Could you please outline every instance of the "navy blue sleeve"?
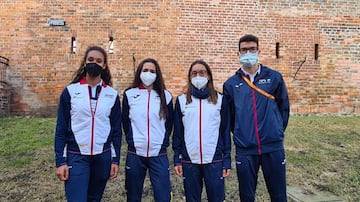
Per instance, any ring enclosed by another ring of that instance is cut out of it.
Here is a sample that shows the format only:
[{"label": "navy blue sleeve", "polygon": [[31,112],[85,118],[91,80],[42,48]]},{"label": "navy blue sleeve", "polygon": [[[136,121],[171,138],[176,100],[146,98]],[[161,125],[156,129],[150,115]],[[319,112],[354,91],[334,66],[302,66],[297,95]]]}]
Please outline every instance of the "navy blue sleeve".
[{"label": "navy blue sleeve", "polygon": [[122,125],[124,134],[126,138],[126,143],[127,141],[128,146],[135,148],[132,136],[131,119],[130,121],[129,115],[130,111],[129,113],[130,108],[128,103],[128,99],[125,91],[123,95],[122,108]]},{"label": "navy blue sleeve", "polygon": [[229,112],[230,116],[229,120],[230,124],[230,131],[233,132],[234,132],[235,118],[235,109],[232,97],[232,90],[230,89],[229,84],[225,83],[224,82],[223,89],[223,97],[225,97],[227,102],[229,106]]},{"label": "navy blue sleeve", "polygon": [[173,128],[174,118],[173,120],[174,114],[173,103],[172,98],[168,104],[167,103],[167,108],[168,114],[166,118],[165,125],[166,132],[165,133],[164,146],[167,147],[169,146],[169,142],[170,136],[173,131],[172,132]]},{"label": "navy blue sleeve", "polygon": [[222,96],[222,103],[221,110],[220,115],[221,113],[220,133],[223,144],[223,149],[222,147],[223,155],[223,168],[227,169],[231,169],[231,146],[230,127],[230,107],[228,102],[226,96]]},{"label": "navy blue sleeve", "polygon": [[69,132],[70,126],[70,112],[71,108],[70,99],[70,95],[67,89],[68,88],[65,88],[60,96],[57,114],[57,120],[55,132],[54,148],[55,154],[55,159],[56,167],[66,164],[66,159],[64,156],[64,150],[67,143],[67,136]]},{"label": "navy blue sleeve", "polygon": [[181,163],[180,155],[182,150],[184,146],[184,128],[182,120],[182,114],[181,109],[178,98],[176,100],[174,114],[174,130],[172,142],[172,146],[174,153],[174,165],[180,165]]},{"label": "navy blue sleeve", "polygon": [[125,91],[123,95],[122,108],[122,124],[124,131],[125,134],[128,134],[130,125],[129,110],[128,100]]},{"label": "navy blue sleeve", "polygon": [[290,103],[286,86],[282,76],[281,76],[279,85],[277,90],[276,93],[275,100],[276,98],[277,105],[281,114],[283,121],[283,128],[284,132],[286,128],[287,127],[290,114]]},{"label": "navy blue sleeve", "polygon": [[119,166],[120,158],[120,154],[122,137],[121,120],[121,116],[120,99],[118,95],[117,97],[114,104],[114,105],[111,110],[110,118],[111,132],[110,130],[111,140],[114,147],[116,156],[112,158],[112,163],[118,164]]}]

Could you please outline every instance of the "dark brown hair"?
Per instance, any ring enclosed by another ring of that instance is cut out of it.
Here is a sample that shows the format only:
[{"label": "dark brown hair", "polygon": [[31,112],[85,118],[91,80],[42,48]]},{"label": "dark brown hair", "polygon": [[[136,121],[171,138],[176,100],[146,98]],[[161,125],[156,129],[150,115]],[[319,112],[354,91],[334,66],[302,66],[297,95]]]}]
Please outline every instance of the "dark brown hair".
[{"label": "dark brown hair", "polygon": [[206,69],[208,76],[208,80],[207,87],[209,90],[209,94],[208,101],[216,105],[218,96],[217,97],[217,92],[215,89],[213,82],[213,78],[211,70],[208,64],[202,60],[195,60],[190,66],[188,73],[188,81],[186,93],[186,98],[187,102],[186,103],[188,104],[192,102],[191,95],[192,87],[193,89],[191,82],[191,77],[192,67],[196,65],[196,64],[200,64],[204,66]]},{"label": "dark brown hair", "polygon": [[242,36],[239,40],[239,45],[238,43],[239,47],[239,52],[240,50],[240,44],[243,42],[255,42],[257,44],[257,48],[259,48],[259,44],[258,40],[259,41],[257,37],[253,35],[249,34]]},{"label": "dark brown hair", "polygon": [[138,65],[133,82],[131,87],[134,88],[139,87],[142,83],[142,82],[140,78],[141,71],[142,73],[143,65],[148,62],[149,62],[154,64],[156,69],[156,79],[153,84],[153,89],[157,92],[160,97],[160,109],[159,114],[160,118],[166,118],[168,114],[166,101],[165,94],[164,90],[166,89],[162,75],[159,64],[156,60],[151,58],[146,58],[148,59],[145,59]]},{"label": "dark brown hair", "polygon": [[104,58],[105,69],[102,70],[101,74],[101,78],[107,85],[112,86],[112,79],[111,74],[109,68],[107,56],[106,51],[102,48],[98,46],[92,46],[87,49],[83,58],[80,65],[79,69],[75,72],[74,77],[71,83],[75,83],[80,81],[82,78],[86,76],[86,72],[84,68],[86,60],[90,51],[94,51],[93,50],[101,52],[103,54]]}]

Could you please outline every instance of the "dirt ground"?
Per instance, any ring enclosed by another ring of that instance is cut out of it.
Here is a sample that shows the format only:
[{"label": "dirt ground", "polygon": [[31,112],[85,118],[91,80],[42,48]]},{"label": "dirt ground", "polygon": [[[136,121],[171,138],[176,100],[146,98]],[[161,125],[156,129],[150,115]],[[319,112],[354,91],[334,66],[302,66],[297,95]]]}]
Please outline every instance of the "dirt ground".
[{"label": "dirt ground", "polygon": [[[38,167],[31,166],[21,172],[12,173],[10,170],[3,173],[0,179],[1,186],[0,195],[1,202],[9,201],[13,202],[28,201],[66,201],[64,194],[63,183],[58,180],[55,176],[53,166],[43,165],[44,166],[39,165]],[[121,172],[118,178],[108,182],[102,201],[117,202],[122,201],[126,201],[126,195],[124,187],[125,182],[123,170]],[[180,201],[185,201],[183,191],[182,179],[172,174],[171,178],[173,193],[173,201],[177,202]],[[143,195],[143,202],[153,202],[151,186],[148,177],[145,181]],[[237,186],[233,185],[232,187],[227,187],[227,192],[226,201],[239,201],[238,198]],[[207,201],[204,192],[203,197],[203,201]]]},{"label": "dirt ground", "polygon": [[[360,201],[359,154],[359,117],[293,117],[293,120],[287,130],[288,135],[286,145],[287,155],[287,182],[289,186],[299,187],[312,192],[316,190],[330,192],[334,195],[339,196],[350,202]],[[63,183],[56,178],[55,173],[53,144],[52,139],[54,124],[54,120],[41,120],[32,122],[27,119],[17,119],[12,119],[5,125],[0,120],[0,152],[0,202],[30,202],[37,201],[52,202],[65,201]],[[124,166],[126,146],[122,147],[120,171],[118,178],[108,182],[102,201],[119,202],[126,201],[126,194],[124,188]],[[232,173],[225,181],[225,187],[226,202],[239,201],[238,184],[235,169],[235,161],[232,157]],[[173,173],[173,166],[171,166],[171,178],[173,194],[173,202],[184,201],[183,186],[182,179]],[[260,170],[256,196],[256,202],[270,202],[262,175]],[[142,201],[146,202],[153,201],[151,186],[148,177],[145,181]],[[39,134],[30,141],[22,141],[27,139],[17,135],[28,134]],[[172,159],[171,149],[169,149],[170,166]],[[206,201],[206,195],[204,190],[202,201]],[[30,147],[23,147],[31,144],[35,145]]]},{"label": "dirt ground", "polygon": [[[35,201],[50,202],[66,201],[64,194],[64,190],[63,183],[58,180],[55,175],[55,168],[52,156],[54,151],[50,150],[38,152],[34,155],[36,159],[30,165],[23,167],[25,168],[10,170],[8,169],[2,170],[0,177],[0,202],[31,202]],[[124,167],[122,164],[119,176],[115,179],[108,182],[102,201],[107,202],[117,202],[126,201],[126,195],[124,187],[125,182]],[[172,197],[172,201],[177,202],[185,201],[183,191],[183,186],[181,177],[176,176],[171,169]],[[226,201],[239,201],[238,196],[238,189],[236,175],[234,169],[231,176],[226,179]],[[149,202],[153,201],[151,185],[147,174],[144,185],[143,194],[143,202]],[[203,201],[207,201],[205,191],[203,192]]]}]

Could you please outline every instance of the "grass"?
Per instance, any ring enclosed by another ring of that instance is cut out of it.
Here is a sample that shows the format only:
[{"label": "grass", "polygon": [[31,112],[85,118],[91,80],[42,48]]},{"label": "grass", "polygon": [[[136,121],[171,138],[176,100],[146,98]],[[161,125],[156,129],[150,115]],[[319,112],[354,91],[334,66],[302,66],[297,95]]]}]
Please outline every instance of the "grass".
[{"label": "grass", "polygon": [[[287,130],[285,142],[287,161],[287,186],[294,186],[303,188],[307,190],[314,190],[325,191],[341,197],[346,201],[360,201],[360,120],[360,116],[347,117],[325,116],[291,116]],[[65,201],[63,185],[55,176],[53,145],[55,122],[55,118],[33,118],[12,117],[0,119],[0,171],[0,201]],[[124,187],[124,159],[126,146],[123,144],[121,171],[118,178],[109,182],[104,195],[104,201],[124,201],[126,197]],[[226,201],[239,201],[235,165],[233,162],[233,170],[231,176],[226,179]],[[171,173],[174,201],[183,201],[182,179]],[[270,201],[262,177],[260,174],[257,192],[257,201]],[[144,187],[144,201],[151,201],[151,187],[147,178]],[[203,198],[206,198],[205,192]]]},{"label": "grass", "polygon": [[360,201],[360,153],[360,134],[359,117],[292,117],[287,133],[286,141],[288,169],[288,184],[304,187],[314,188],[321,191],[327,191],[342,197],[348,201]]},{"label": "grass", "polygon": [[53,142],[54,119],[43,119],[11,118],[1,119],[0,130],[1,128],[0,141],[0,153],[2,154],[2,158],[8,158],[9,161],[4,161],[3,167],[11,168],[15,168],[24,166],[31,162],[32,156],[34,150],[45,148],[50,146]]}]

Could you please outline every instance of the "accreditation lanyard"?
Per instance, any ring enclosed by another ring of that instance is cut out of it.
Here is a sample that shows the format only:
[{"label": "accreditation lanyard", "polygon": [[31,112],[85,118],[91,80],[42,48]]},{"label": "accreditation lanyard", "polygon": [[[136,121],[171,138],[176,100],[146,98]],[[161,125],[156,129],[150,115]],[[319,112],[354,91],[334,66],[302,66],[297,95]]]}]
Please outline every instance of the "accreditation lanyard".
[{"label": "accreditation lanyard", "polygon": [[241,74],[242,77],[245,81],[250,87],[258,92],[263,95],[273,100],[276,98],[274,96],[259,88],[252,83],[245,75]]}]

